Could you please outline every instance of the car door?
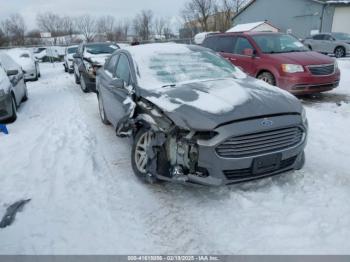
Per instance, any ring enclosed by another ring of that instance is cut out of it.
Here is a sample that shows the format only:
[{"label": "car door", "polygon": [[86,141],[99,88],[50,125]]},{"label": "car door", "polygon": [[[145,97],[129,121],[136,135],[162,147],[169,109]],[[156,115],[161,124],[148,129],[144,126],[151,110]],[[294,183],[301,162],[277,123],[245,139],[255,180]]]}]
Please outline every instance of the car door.
[{"label": "car door", "polygon": [[326,49],[327,42],[326,41],[326,35],[322,34],[318,34],[320,35],[316,35],[313,37],[314,43],[312,47],[314,51],[320,52],[323,53],[327,52]]},{"label": "car door", "polygon": [[112,94],[108,86],[113,84],[112,83],[115,78],[116,78],[115,73],[116,75],[116,68],[119,57],[119,54],[115,54],[108,59],[102,69],[98,71],[98,74],[96,80],[96,86],[102,101],[107,119],[112,119],[113,111],[113,101]]},{"label": "car door", "polygon": [[[108,116],[110,121],[114,127],[117,127],[119,123],[126,115],[130,106],[128,103],[124,103],[130,95],[130,91],[126,88],[131,85],[131,76],[130,63],[128,57],[124,53],[120,53],[118,60],[116,69],[114,74],[112,79],[111,77],[104,85],[106,89],[106,101],[109,112]],[[116,87],[113,83],[116,78],[124,82],[124,87]]]},{"label": "car door", "polygon": [[323,49],[325,53],[329,54],[334,52],[336,45],[335,47],[335,42],[333,37],[330,35],[325,35],[324,37],[322,49]]},{"label": "car door", "polygon": [[235,46],[233,52],[232,58],[236,60],[232,61],[232,63],[238,67],[240,67],[243,71],[252,76],[254,76],[255,70],[253,55],[255,51],[254,52],[255,49],[248,39],[246,37],[238,36],[235,42]]}]

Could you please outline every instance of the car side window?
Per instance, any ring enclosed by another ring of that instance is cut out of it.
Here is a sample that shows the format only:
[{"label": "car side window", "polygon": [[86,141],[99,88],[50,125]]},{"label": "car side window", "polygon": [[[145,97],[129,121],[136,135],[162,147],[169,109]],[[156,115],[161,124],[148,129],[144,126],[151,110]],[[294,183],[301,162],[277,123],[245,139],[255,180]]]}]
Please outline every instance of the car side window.
[{"label": "car side window", "polygon": [[105,70],[112,74],[114,76],[116,70],[115,70],[119,56],[119,54],[112,56],[109,60],[107,64],[105,66]]},{"label": "car side window", "polygon": [[116,71],[116,77],[125,81],[126,86],[129,86],[131,81],[130,76],[131,78],[129,61],[126,55],[122,54],[121,54],[119,58],[119,59]]},{"label": "car side window", "polygon": [[226,36],[224,37],[220,37],[217,42],[217,50],[215,51],[226,53],[233,53],[234,51],[235,42],[235,38],[230,36]]},{"label": "car side window", "polygon": [[324,40],[331,41],[332,40],[332,36],[328,35],[324,35]]},{"label": "car side window", "polygon": [[206,38],[203,43],[204,48],[205,47],[213,50],[216,51],[216,48],[215,43],[217,39],[216,37],[208,37],[210,38]]},{"label": "car side window", "polygon": [[313,39],[316,40],[324,40],[324,35],[317,35],[313,36]]},{"label": "car side window", "polygon": [[234,50],[234,53],[240,55],[244,55],[244,50],[247,49],[254,49],[252,45],[250,43],[247,38],[242,37],[238,37],[236,43]]}]

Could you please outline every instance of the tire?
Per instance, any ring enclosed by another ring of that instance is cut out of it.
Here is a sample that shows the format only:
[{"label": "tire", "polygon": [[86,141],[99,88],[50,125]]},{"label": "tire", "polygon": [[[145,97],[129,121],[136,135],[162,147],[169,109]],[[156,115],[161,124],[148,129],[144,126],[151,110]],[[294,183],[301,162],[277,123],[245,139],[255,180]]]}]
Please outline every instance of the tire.
[{"label": "tire", "polygon": [[313,50],[311,45],[308,45],[308,47],[310,50],[311,52]]},{"label": "tire", "polygon": [[149,130],[145,128],[141,128],[137,133],[134,140],[131,153],[131,162],[134,173],[140,180],[146,183],[150,183],[151,184],[159,181],[158,179],[153,176],[150,176],[148,171],[146,170],[147,168],[147,163],[148,159],[146,150],[147,144],[152,138],[153,133]]},{"label": "tire", "polygon": [[335,57],[337,58],[341,58],[346,56],[346,51],[344,47],[337,47],[334,52]]},{"label": "tire", "polygon": [[86,84],[85,78],[81,73],[80,76],[79,81],[81,89],[84,93],[89,93],[89,90]]},{"label": "tire", "polygon": [[39,78],[37,68],[36,71],[35,75],[36,73],[36,75],[34,79],[34,81],[38,81]]},{"label": "tire", "polygon": [[17,107],[15,98],[12,94],[11,98],[12,96],[12,116],[8,119],[10,123],[12,123],[16,121],[17,117]]},{"label": "tire", "polygon": [[98,100],[99,112],[102,123],[106,125],[110,125],[110,123],[106,116],[103,103],[102,98],[100,95],[97,95]]},{"label": "tire", "polygon": [[274,76],[269,72],[264,72],[260,74],[259,74],[257,78],[260,80],[261,80],[269,84],[274,86],[276,85],[276,81]]},{"label": "tire", "polygon": [[75,83],[78,84],[80,84],[79,78],[78,77],[74,71],[74,73]]},{"label": "tire", "polygon": [[64,69],[67,74],[68,71],[68,69],[65,63],[64,65]]},{"label": "tire", "polygon": [[26,85],[26,87],[25,94],[23,98],[22,97],[22,102],[26,102],[28,99],[28,90]]}]

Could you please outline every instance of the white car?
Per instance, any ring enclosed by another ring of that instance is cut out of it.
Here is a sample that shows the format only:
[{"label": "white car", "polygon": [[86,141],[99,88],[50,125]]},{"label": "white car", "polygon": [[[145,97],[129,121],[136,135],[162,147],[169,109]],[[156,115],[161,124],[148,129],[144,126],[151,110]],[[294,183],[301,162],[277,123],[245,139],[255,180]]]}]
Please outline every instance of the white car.
[{"label": "white car", "polygon": [[74,71],[73,63],[74,61],[73,55],[75,54],[78,48],[78,45],[74,45],[72,46],[68,46],[65,51],[64,60],[64,64],[65,72],[73,73]]},{"label": "white car", "polygon": [[24,73],[24,77],[26,81],[37,81],[40,76],[40,70],[38,62],[34,57],[30,50],[22,49],[11,49],[7,51],[7,52],[10,57],[20,65]]}]

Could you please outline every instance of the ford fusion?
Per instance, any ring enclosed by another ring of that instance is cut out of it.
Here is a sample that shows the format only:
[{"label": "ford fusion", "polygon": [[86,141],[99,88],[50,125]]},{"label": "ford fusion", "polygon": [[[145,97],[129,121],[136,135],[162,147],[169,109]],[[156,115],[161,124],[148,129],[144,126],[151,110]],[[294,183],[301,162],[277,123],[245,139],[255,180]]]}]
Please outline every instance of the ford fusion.
[{"label": "ford fusion", "polygon": [[201,47],[176,44],[151,44],[140,46],[129,47],[115,52],[97,73],[96,85],[101,120],[105,124],[111,124],[119,137],[132,136],[133,140],[131,159],[133,171],[139,178],[147,182],[162,180],[184,183],[217,186],[238,183],[280,174],[289,171],[301,169],[305,163],[304,150],[306,143],[308,127],[304,109],[298,100],[288,93],[261,81],[248,76],[211,50]]}]

